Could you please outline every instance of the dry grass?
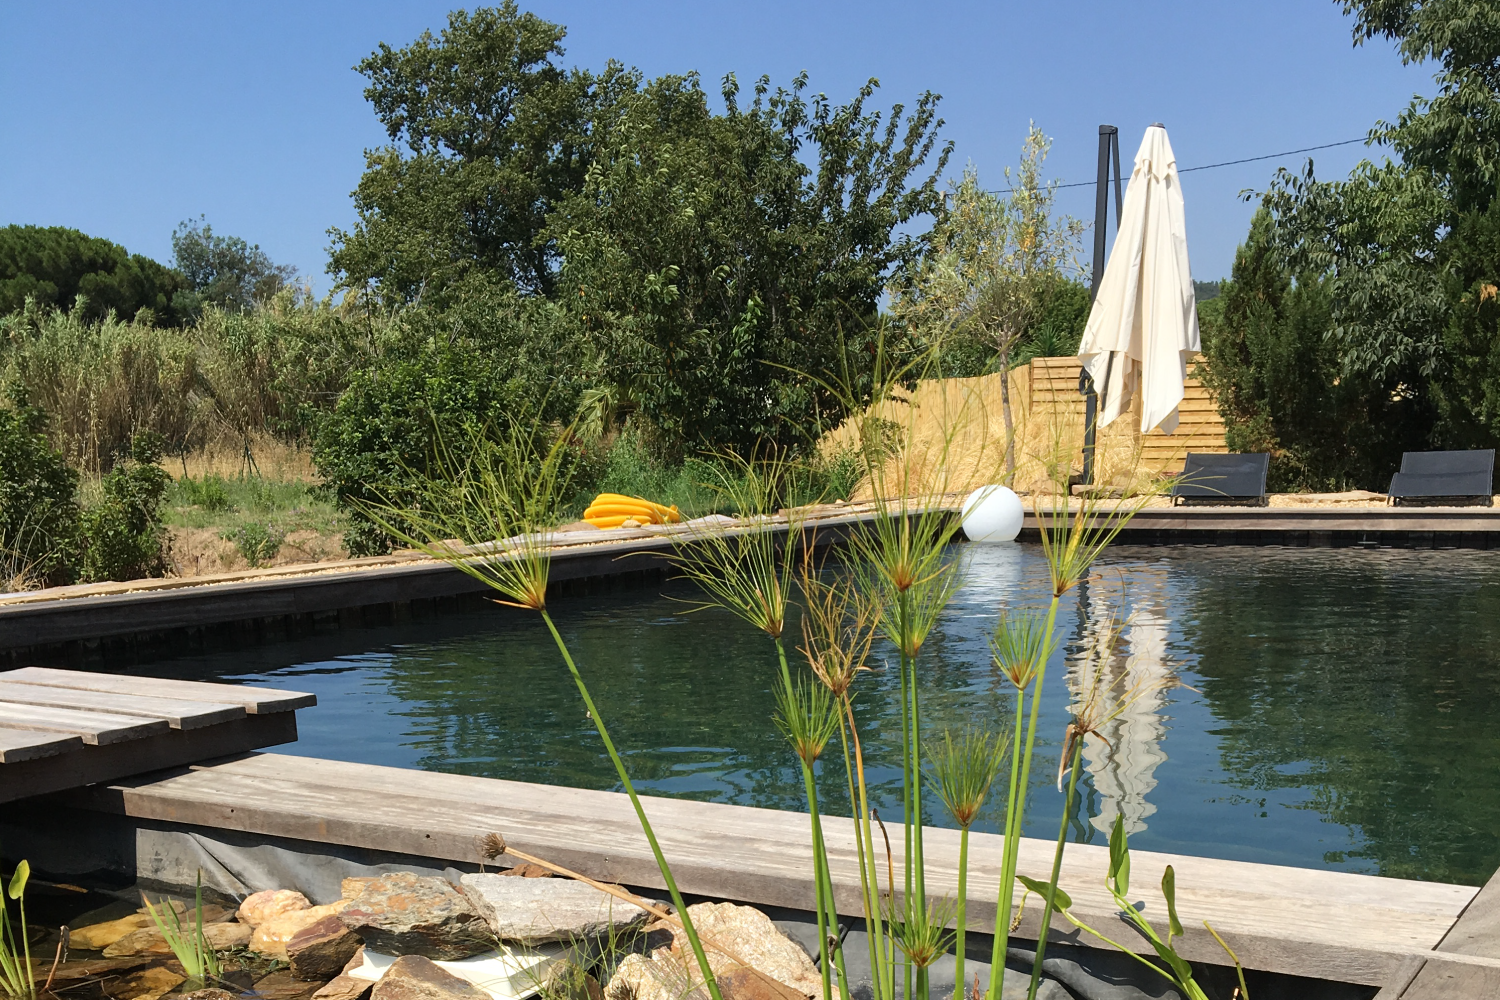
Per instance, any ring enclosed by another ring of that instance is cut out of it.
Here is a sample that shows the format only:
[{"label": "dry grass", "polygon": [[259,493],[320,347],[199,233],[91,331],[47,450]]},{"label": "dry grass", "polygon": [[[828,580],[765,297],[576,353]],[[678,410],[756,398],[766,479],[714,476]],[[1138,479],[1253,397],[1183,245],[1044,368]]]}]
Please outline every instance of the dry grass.
[{"label": "dry grass", "polygon": [[312,460],[311,450],[307,447],[288,443],[265,433],[253,434],[248,451],[238,438],[223,436],[184,456],[165,459],[162,466],[175,477],[186,475],[198,480],[209,474],[227,479],[254,473],[270,481],[316,484],[321,482]]}]

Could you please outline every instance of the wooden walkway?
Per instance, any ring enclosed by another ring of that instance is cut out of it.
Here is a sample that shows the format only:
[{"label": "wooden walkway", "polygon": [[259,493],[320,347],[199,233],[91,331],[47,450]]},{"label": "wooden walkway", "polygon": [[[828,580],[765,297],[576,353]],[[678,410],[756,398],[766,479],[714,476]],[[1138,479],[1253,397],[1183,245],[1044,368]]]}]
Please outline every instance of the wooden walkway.
[{"label": "wooden walkway", "polygon": [[[330,843],[468,863],[481,862],[479,838],[496,831],[518,848],[597,878],[657,889],[663,885],[625,795],[621,794],[269,754],[253,754],[167,776],[139,778],[67,793],[59,803],[133,817],[317,843]],[[1166,864],[1175,865],[1179,912],[1187,929],[1181,952],[1192,960],[1221,963],[1224,955],[1201,925],[1207,918],[1251,968],[1380,986],[1405,963],[1432,954],[1476,895],[1476,888],[1136,851],[1131,859],[1149,917],[1165,923],[1160,896],[1152,890]],[[813,905],[808,821],[805,814],[649,797],[645,804],[683,892],[723,899],[809,910]],[[1062,882],[1080,919],[1123,941],[1133,940],[1103,886],[1109,853],[1103,846],[1069,845]],[[969,915],[975,931],[993,928],[1002,838],[974,833],[970,847]],[[829,818],[827,830],[840,912],[857,917],[861,909],[851,821]],[[957,832],[932,828],[926,835],[930,891],[937,896],[956,892]],[[1020,851],[1020,872],[1043,879],[1049,874],[1052,843],[1026,839]],[[1037,935],[1040,906],[1030,901],[1017,936]],[[1095,945],[1067,926],[1053,929],[1057,939]]]},{"label": "wooden walkway", "polygon": [[266,688],[30,667],[0,673],[0,803],[297,740],[295,710],[317,703],[314,695]]}]

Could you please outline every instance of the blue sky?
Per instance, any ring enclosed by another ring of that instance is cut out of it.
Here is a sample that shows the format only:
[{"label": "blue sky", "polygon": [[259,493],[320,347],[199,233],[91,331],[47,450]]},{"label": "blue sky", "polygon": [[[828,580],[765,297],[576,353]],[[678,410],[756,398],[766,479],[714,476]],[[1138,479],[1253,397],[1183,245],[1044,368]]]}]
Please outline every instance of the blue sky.
[{"label": "blue sky", "polygon": [[[1055,139],[1048,174],[1067,182],[1092,180],[1099,123],[1118,124],[1126,169],[1147,124],[1165,122],[1181,167],[1186,167],[1362,137],[1376,119],[1394,117],[1415,93],[1431,93],[1431,67],[1405,67],[1385,41],[1355,48],[1339,4],[1317,0],[1073,3],[637,3],[542,0],[522,6],[569,27],[566,62],[596,68],[612,56],[651,75],[698,69],[712,88],[730,70],[747,83],[764,72],[780,83],[807,69],[811,89],[845,101],[870,75],[880,78],[882,103],[912,102],[926,88],[943,94],[944,134],[957,144],[950,175],[972,160],[990,186],[1000,186],[1032,119]],[[0,5],[0,222],[72,226],[167,262],[173,226],[204,214],[217,230],[259,243],[276,261],[294,264],[325,292],[326,230],[354,220],[349,195],[363,167],[362,150],[386,141],[362,95],[364,80],[350,68],[383,40],[396,46],[444,23],[450,3],[99,3],[6,1]],[[1265,187],[1277,164],[1272,161],[1189,174],[1184,179],[1193,271],[1199,279],[1226,277],[1252,211],[1237,192]],[[1313,154],[1321,176],[1341,176],[1367,151],[1357,145]],[[1092,191],[1084,187],[1059,193],[1059,208],[1085,218],[1092,215]]]}]

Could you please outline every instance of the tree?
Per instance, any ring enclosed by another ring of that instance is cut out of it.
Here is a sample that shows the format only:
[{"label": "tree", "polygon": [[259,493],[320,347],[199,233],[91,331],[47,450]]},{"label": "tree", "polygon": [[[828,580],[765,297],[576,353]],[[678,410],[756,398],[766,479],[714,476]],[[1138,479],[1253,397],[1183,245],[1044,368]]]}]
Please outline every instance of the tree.
[{"label": "tree", "polygon": [[1043,185],[1040,172],[1051,141],[1032,124],[1015,174],[1007,167],[1008,198],[982,188],[976,170],[970,166],[951,193],[951,203],[929,238],[929,253],[891,288],[892,309],[940,344],[956,335],[977,339],[993,350],[999,374],[1006,439],[1006,477],[1015,475],[1013,414],[1010,407],[1008,374],[1016,347],[1040,324],[1052,303],[1070,291],[1069,273],[1076,270],[1077,243],[1085,225],[1069,216],[1053,219],[1052,204],[1056,183]]},{"label": "tree", "polygon": [[182,319],[174,310],[172,297],[186,285],[182,276],[147,257],[129,254],[124,248],[108,240],[88,236],[71,228],[12,225],[0,228],[0,315],[20,311],[28,297],[42,308],[72,309],[80,296],[84,297],[82,319],[99,320],[113,310],[122,320],[131,320],[143,309],[150,309],[156,321],[175,326]]},{"label": "tree", "polygon": [[175,305],[184,315],[197,316],[206,303],[228,310],[245,310],[268,301],[295,280],[298,271],[292,265],[276,265],[261,248],[238,237],[216,235],[201,215],[198,221],[184,220],[172,233],[174,264],[188,282],[188,288],[177,294]]},{"label": "tree", "polygon": [[1493,446],[1500,437],[1500,352],[1493,347],[1500,332],[1500,305],[1493,292],[1500,272],[1496,196],[1500,175],[1500,10],[1485,0],[1346,0],[1345,11],[1353,15],[1356,45],[1381,37],[1396,42],[1404,62],[1437,61],[1436,96],[1415,99],[1394,123],[1380,122],[1371,130],[1369,141],[1390,147],[1400,159],[1377,164],[1365,160],[1344,181],[1318,181],[1311,161],[1300,175],[1282,170],[1264,198],[1272,216],[1275,247],[1287,272],[1324,279],[1331,304],[1328,335],[1340,360],[1341,376],[1410,401],[1409,414],[1422,422],[1413,436],[1428,446]]},{"label": "tree", "polygon": [[580,189],[590,158],[590,127],[595,108],[612,104],[616,93],[634,91],[640,77],[611,63],[601,76],[558,66],[566,29],[519,10],[512,0],[494,8],[453,12],[438,39],[426,32],[404,49],[385,45],[354,67],[371,81],[365,92],[394,145],[366,152],[366,169],[354,194],[359,221],[351,231],[329,230],[334,242],[328,270],[346,287],[372,287],[387,301],[412,301],[424,295],[438,297],[475,270],[500,277],[526,292],[549,294],[555,282],[559,253],[545,221],[559,200]]},{"label": "tree", "polygon": [[803,96],[805,76],[776,91],[761,77],[747,107],[732,74],[723,81],[724,114],[713,114],[696,75],[663,77],[624,97],[594,125],[594,158],[581,191],[560,203],[546,229],[563,253],[562,298],[583,315],[608,379],[677,447],[748,449],[763,441],[789,446],[804,444],[814,430],[841,420],[840,398],[820,380],[869,378],[880,292],[889,273],[914,255],[916,243],[895,237],[896,228],[939,209],[936,181],[950,151],[944,146],[929,174],[925,170],[937,144],[936,95],[924,94],[909,116],[899,104],[887,115],[865,108],[879,83],[872,79],[848,105]]}]

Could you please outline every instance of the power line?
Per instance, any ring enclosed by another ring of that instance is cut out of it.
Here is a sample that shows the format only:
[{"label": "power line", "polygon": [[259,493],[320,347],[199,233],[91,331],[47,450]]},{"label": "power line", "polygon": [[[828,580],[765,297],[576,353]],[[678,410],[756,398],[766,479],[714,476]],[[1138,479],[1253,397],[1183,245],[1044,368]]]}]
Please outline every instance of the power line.
[{"label": "power line", "polygon": [[[1365,137],[1288,151],[1192,167],[1178,169],[1178,174],[1285,157],[1308,152],[1366,142]],[[1056,189],[1095,186],[1095,181],[1056,184]],[[992,193],[1012,193],[1014,188],[996,190]]]}]

